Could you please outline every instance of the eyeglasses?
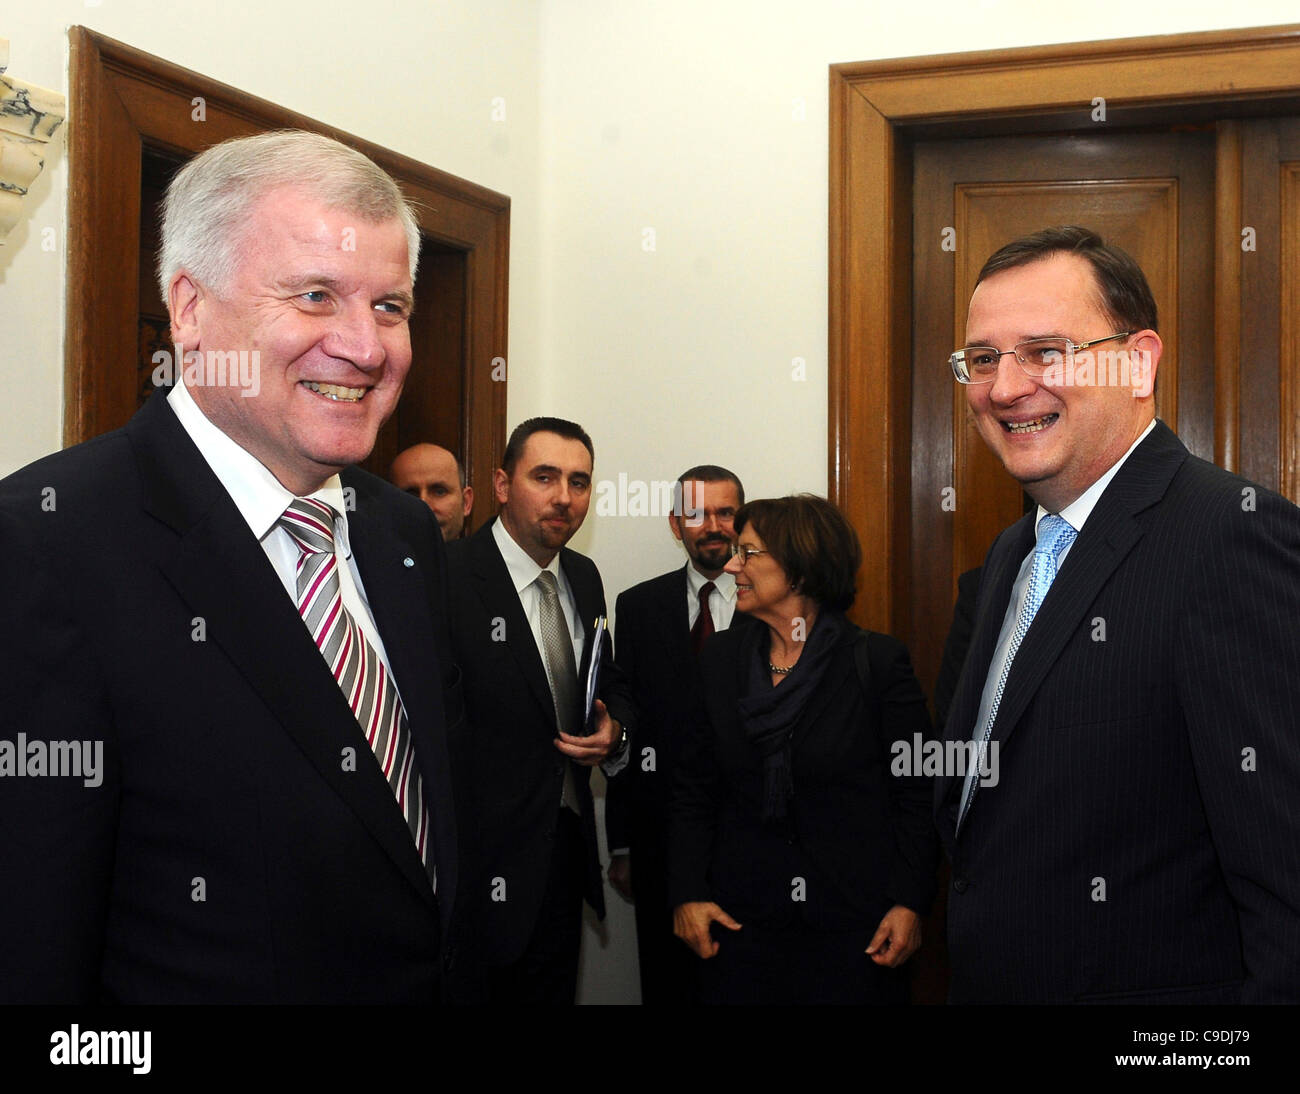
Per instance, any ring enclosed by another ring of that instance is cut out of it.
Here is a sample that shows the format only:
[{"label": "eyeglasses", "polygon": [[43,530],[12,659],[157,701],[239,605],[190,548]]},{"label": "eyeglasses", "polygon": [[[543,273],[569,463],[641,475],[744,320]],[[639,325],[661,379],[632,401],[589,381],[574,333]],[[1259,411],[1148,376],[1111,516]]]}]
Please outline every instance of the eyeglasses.
[{"label": "eyeglasses", "polygon": [[737,544],[731,546],[730,553],[731,557],[739,560],[741,566],[744,566],[751,557],[758,555],[765,555],[769,553],[768,551]]},{"label": "eyeglasses", "polygon": [[1130,336],[1136,332],[1129,330],[1081,343],[1076,343],[1065,337],[1038,338],[1019,343],[1010,350],[1000,351],[991,346],[968,346],[953,353],[948,360],[956,380],[962,384],[973,385],[994,382],[1001,358],[1009,354],[1014,354],[1023,372],[1033,379],[1041,378],[1050,367],[1072,364],[1075,353],[1101,343]]}]

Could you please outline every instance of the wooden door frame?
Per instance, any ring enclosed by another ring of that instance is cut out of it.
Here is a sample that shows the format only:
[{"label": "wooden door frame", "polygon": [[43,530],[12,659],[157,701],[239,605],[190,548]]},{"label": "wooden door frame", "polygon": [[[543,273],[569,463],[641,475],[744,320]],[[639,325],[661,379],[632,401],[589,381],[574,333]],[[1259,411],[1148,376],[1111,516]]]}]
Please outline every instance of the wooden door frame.
[{"label": "wooden door frame", "polygon": [[[908,612],[911,481],[911,140],[924,136],[979,136],[1132,124],[1166,116],[1172,107],[1204,117],[1231,116],[1234,109],[1267,110],[1300,97],[1300,25],[977,52],[833,65],[830,70],[829,273],[829,492],[857,529],[865,552],[855,616],[863,624],[906,637],[911,624]],[[1240,145],[1221,141],[1217,170],[1215,301],[1240,299],[1242,229]],[[1234,470],[1238,460],[1240,331],[1233,319],[1237,309],[1215,308],[1216,462]],[[1292,422],[1284,422],[1279,435],[1281,469],[1300,464]],[[1282,390],[1300,385],[1300,356],[1283,362]],[[1096,98],[1104,98],[1106,123],[1091,122]]]},{"label": "wooden door frame", "polygon": [[[491,497],[491,475],[505,446],[506,385],[492,361],[507,357],[510,198],[76,25],[70,29],[70,85],[67,310],[65,345],[64,444],[75,444],[121,425],[135,408],[142,151],[147,147],[185,158],[221,140],[270,129],[295,128],[326,134],[364,153],[394,177],[414,202],[423,233],[467,255],[467,292],[461,416],[467,477],[483,497]],[[203,121],[195,120],[195,98],[202,98]]]}]

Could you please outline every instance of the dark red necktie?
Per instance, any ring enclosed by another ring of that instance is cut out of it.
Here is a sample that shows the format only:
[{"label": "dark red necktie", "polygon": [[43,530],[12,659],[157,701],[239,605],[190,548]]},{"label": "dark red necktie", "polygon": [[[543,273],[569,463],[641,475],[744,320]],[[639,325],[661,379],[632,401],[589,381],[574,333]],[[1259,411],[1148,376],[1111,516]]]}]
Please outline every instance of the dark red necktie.
[{"label": "dark red necktie", "polygon": [[715,629],[709,605],[709,597],[716,588],[713,582],[707,582],[701,589],[699,595],[699,614],[690,634],[692,650],[698,655],[706,639],[715,633]]}]

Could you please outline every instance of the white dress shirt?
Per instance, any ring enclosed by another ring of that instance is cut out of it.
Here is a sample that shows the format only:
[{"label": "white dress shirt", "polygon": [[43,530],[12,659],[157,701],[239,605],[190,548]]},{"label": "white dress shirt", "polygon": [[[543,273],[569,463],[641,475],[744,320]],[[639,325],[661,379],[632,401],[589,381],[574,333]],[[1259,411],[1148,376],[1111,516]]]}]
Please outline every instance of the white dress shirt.
[{"label": "white dress shirt", "polygon": [[[984,731],[1001,676],[1007,662],[1016,622],[1026,600],[1035,548],[1031,548],[1022,562],[1013,586],[983,690],[978,715],[969,738],[978,744],[983,739]],[[1155,424],[1154,419],[1120,458],[1077,499],[1062,509],[1059,514],[1076,532],[1080,532],[1105,489],[1138,445],[1149,435]],[[971,783],[978,773],[978,764],[967,771],[961,800],[965,801]],[[1057,555],[1058,574],[1073,546],[1073,541]],[[1040,505],[1035,514],[1035,530],[1048,511]]]},{"label": "white dress shirt", "polygon": [[[204,415],[178,375],[167,402],[236,506],[265,553],[296,609],[296,568],[300,553],[290,534],[277,523],[294,497],[261,462],[230,438]],[[329,504],[335,512],[334,529],[336,557],[344,563],[337,566],[342,602],[382,661],[400,696],[400,682],[393,675],[382,639],[377,631],[349,540],[345,497],[338,473],[333,475],[307,497]]]},{"label": "white dress shirt", "polygon": [[736,601],[735,575],[725,571],[716,578],[708,579],[698,571],[692,562],[686,564],[688,612],[688,628],[693,629],[699,617],[699,593],[709,580],[713,581],[716,590],[709,596],[709,606],[715,631],[721,631],[728,628],[734,616]]},{"label": "white dress shirt", "polygon": [[[541,592],[535,583],[543,569],[514,541],[499,518],[492,525],[492,533],[518,595],[539,653],[544,651],[540,612]],[[575,599],[567,578],[560,564],[560,556],[558,552],[545,569],[554,575],[560,604],[574,649],[574,665],[581,666],[584,646],[584,627],[577,611]]]},{"label": "white dress shirt", "polygon": [[[540,617],[541,593],[535,582],[543,569],[514,540],[499,517],[492,525],[492,534],[520,600],[536,646],[547,672],[549,683],[550,666],[546,664]],[[558,599],[573,643],[575,666],[581,666],[585,640],[585,627],[577,611],[576,600],[560,562],[560,555],[558,551],[545,569],[553,574],[556,580]],[[622,770],[628,762],[630,750],[626,749],[619,755],[602,761],[600,767],[607,776],[613,776]],[[571,767],[566,764],[562,796],[564,803],[578,813],[577,796],[573,788]],[[585,706],[586,680],[579,678],[577,686]]]}]

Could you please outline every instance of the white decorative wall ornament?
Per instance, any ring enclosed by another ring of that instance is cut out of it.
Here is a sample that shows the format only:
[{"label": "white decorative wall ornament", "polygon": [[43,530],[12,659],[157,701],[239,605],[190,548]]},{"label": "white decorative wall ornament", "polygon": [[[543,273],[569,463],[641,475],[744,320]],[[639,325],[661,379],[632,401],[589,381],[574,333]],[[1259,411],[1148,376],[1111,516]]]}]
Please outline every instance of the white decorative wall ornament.
[{"label": "white decorative wall ornament", "polygon": [[66,117],[66,99],[58,93],[37,87],[7,75],[9,44],[7,39],[0,38],[0,246],[19,218],[23,199],[44,165],[45,148]]}]

